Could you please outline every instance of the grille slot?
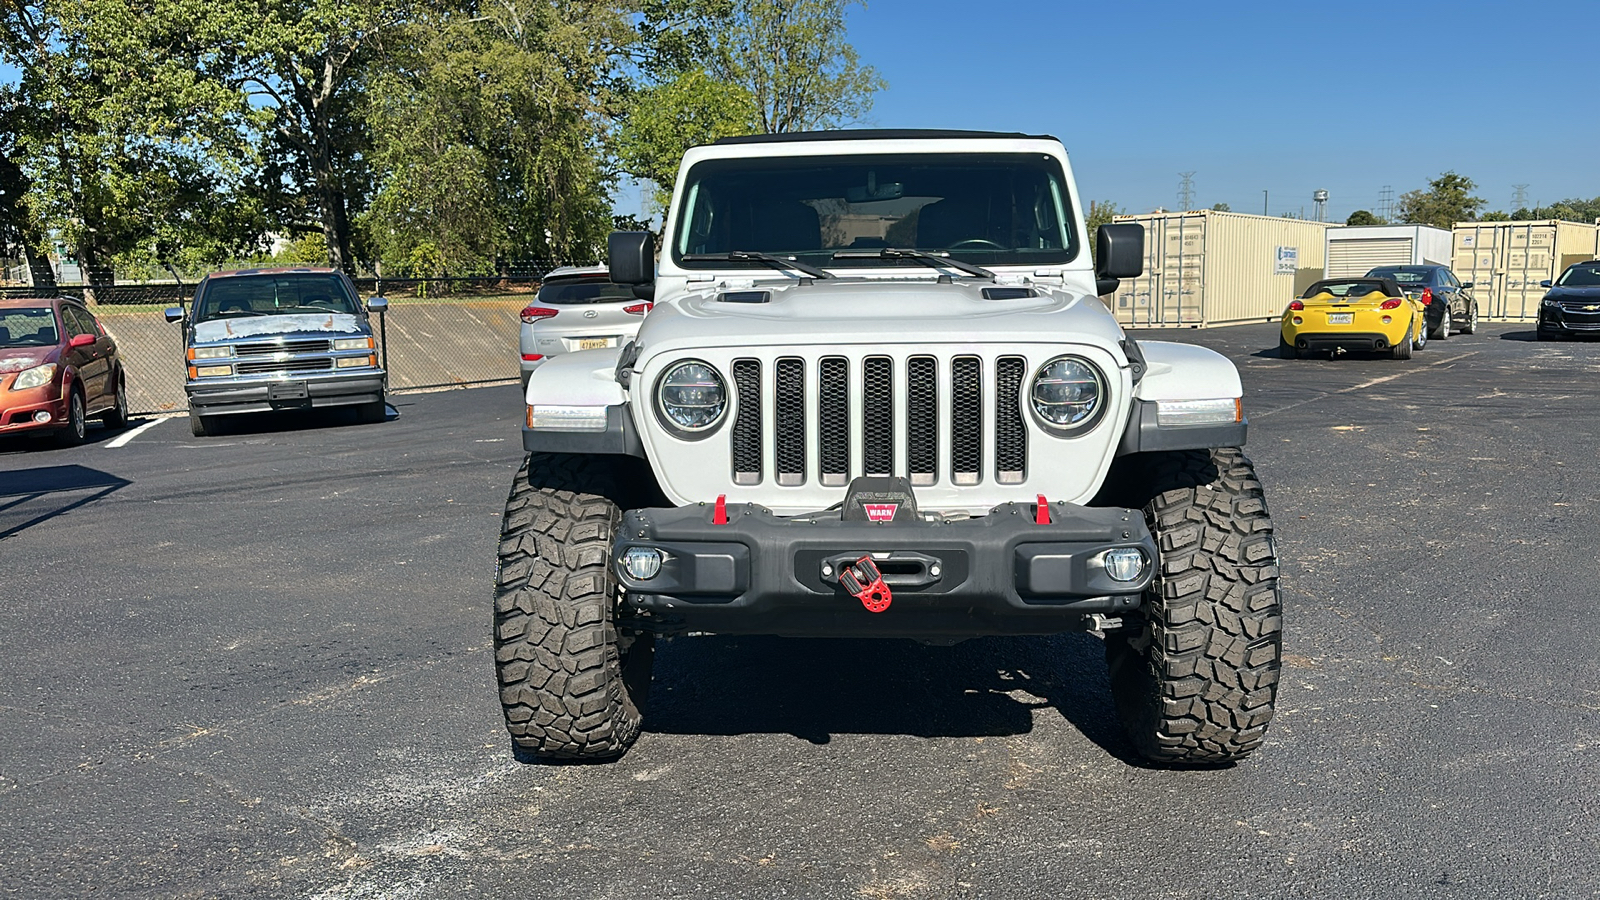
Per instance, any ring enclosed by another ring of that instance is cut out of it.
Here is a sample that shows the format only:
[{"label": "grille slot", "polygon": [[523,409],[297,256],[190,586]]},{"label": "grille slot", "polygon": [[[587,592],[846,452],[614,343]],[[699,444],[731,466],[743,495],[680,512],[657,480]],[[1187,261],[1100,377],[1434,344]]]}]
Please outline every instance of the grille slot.
[{"label": "grille slot", "polygon": [[329,352],[331,345],[330,341],[323,339],[314,339],[310,340],[295,340],[239,343],[234,345],[235,356],[268,355],[280,353],[314,353]]},{"label": "grille slot", "polygon": [[806,480],[805,397],[805,366],[801,359],[789,357],[778,359],[775,364],[775,467],[778,484],[788,486],[803,484]]},{"label": "grille slot", "polygon": [[951,476],[954,483],[960,485],[972,485],[980,482],[983,460],[983,430],[981,362],[977,356],[959,356],[952,359],[951,376]]},{"label": "grille slot", "polygon": [[1026,471],[1027,435],[1020,408],[1021,391],[1027,362],[1021,357],[1002,357],[996,363],[995,464],[997,481],[1002,484],[1019,484],[1024,480]]},{"label": "grille slot", "polygon": [[892,362],[888,357],[869,357],[863,361],[862,413],[863,463],[864,474],[870,476],[887,476],[893,474],[894,452],[894,416]]},{"label": "grille slot", "polygon": [[761,376],[761,364],[755,360],[738,360],[733,363],[733,377],[737,394],[738,409],[732,427],[732,450],[734,483],[741,485],[752,485],[761,483],[763,471]]},{"label": "grille slot", "polygon": [[328,370],[334,367],[332,358],[314,358],[312,359],[264,360],[252,361],[243,361],[236,364],[236,372],[241,375],[252,374],[306,372]]},{"label": "grille slot", "polygon": [[850,468],[850,418],[848,380],[849,365],[845,357],[829,356],[819,360],[818,409],[819,470],[821,483],[826,486],[842,486],[848,483]]},{"label": "grille slot", "polygon": [[907,409],[906,413],[908,474],[914,487],[936,484],[938,476],[938,405],[937,360],[928,356],[919,356],[908,359],[906,373]]}]

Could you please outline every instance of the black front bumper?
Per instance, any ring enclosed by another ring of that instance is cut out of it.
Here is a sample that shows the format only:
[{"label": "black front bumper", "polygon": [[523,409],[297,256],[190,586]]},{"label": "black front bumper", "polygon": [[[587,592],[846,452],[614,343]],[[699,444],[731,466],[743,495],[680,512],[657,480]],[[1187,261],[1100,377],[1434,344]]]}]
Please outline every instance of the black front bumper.
[{"label": "black front bumper", "polygon": [[1572,336],[1584,335],[1591,336],[1600,336],[1600,315],[1586,311],[1580,312],[1558,311],[1547,308],[1541,309],[1537,324],[1537,331]]},{"label": "black front bumper", "polygon": [[[1115,614],[1137,609],[1158,559],[1156,546],[1139,511],[1050,504],[1050,523],[1037,525],[1034,505],[1011,503],[979,518],[887,523],[844,521],[835,513],[783,518],[754,505],[728,505],[725,524],[716,524],[712,505],[628,511],[612,551],[613,568],[626,590],[626,610],[638,626],[663,633],[704,632],[798,636],[854,636],[956,639],[986,635],[1052,634],[1089,628],[1092,613]],[[839,563],[872,554],[894,596],[889,610],[872,613],[835,581]],[[1107,549],[1138,547],[1148,564],[1135,582],[1115,582],[1097,559]],[[660,573],[645,582],[633,579],[621,566],[622,553],[634,546],[654,547],[667,554]]]}]

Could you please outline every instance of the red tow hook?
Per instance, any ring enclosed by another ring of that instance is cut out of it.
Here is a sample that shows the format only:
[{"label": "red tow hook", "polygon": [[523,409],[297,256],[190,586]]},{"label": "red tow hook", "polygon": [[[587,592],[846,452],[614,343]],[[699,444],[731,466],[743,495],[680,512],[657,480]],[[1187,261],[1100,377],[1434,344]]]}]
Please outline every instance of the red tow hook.
[{"label": "red tow hook", "polygon": [[1051,520],[1047,498],[1040,493],[1037,497],[1035,523],[1039,525],[1044,525],[1051,524]]},{"label": "red tow hook", "polygon": [[892,601],[892,592],[884,582],[880,571],[870,556],[863,556],[854,563],[841,567],[839,580],[846,590],[859,600],[870,613],[881,613],[888,609]]},{"label": "red tow hook", "polygon": [[728,519],[726,507],[726,495],[718,495],[714,506],[712,523],[719,525],[728,524]]}]

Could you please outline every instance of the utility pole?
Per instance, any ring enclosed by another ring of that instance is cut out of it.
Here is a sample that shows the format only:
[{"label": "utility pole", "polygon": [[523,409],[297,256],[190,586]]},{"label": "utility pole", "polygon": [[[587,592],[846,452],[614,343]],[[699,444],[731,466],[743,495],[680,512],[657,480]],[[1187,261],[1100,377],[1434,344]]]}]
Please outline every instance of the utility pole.
[{"label": "utility pole", "polygon": [[1263,189],[1263,215],[1269,215],[1268,208],[1268,191]]},{"label": "utility pole", "polygon": [[1194,171],[1179,173],[1181,180],[1178,196],[1181,210],[1187,211],[1191,209],[1193,196],[1193,182]]}]

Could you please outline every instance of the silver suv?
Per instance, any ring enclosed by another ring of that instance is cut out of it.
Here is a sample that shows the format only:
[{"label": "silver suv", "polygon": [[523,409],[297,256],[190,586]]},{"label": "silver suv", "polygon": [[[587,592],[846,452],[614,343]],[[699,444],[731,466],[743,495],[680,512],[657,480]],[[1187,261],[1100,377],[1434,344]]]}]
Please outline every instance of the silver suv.
[{"label": "silver suv", "polygon": [[637,297],[631,287],[612,283],[604,266],[556,268],[546,275],[534,302],[522,309],[519,345],[522,384],[525,389],[532,372],[547,360],[563,353],[582,350],[619,348],[633,337],[652,304]]}]

